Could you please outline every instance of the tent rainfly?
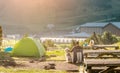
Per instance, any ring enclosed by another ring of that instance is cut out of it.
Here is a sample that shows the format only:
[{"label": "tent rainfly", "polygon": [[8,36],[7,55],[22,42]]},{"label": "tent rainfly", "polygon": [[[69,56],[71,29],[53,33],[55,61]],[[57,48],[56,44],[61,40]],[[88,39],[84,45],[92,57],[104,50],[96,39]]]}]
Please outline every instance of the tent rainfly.
[{"label": "tent rainfly", "polygon": [[12,51],[12,55],[14,56],[18,56],[31,57],[41,57],[45,55],[45,49],[41,43],[37,40],[32,38],[26,37],[23,38],[16,43]]}]

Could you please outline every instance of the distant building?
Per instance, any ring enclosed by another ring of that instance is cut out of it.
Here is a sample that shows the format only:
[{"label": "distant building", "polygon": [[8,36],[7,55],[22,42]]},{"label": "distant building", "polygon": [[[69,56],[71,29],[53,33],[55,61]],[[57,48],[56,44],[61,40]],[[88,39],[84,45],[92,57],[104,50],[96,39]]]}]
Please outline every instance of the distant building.
[{"label": "distant building", "polygon": [[47,37],[42,37],[41,36],[40,41],[43,42],[46,40],[51,40],[56,43],[71,43],[73,39],[74,40],[79,41],[83,41],[87,38],[66,38],[68,37],[62,38],[55,38],[51,37],[53,38]]},{"label": "distant building", "polygon": [[81,32],[79,33],[75,33],[64,35],[64,37],[71,38],[79,38],[84,39],[90,37],[92,35],[85,33],[87,32]]},{"label": "distant building", "polygon": [[110,23],[87,23],[82,25],[81,24],[79,28],[80,32],[85,32],[89,34],[93,34],[93,32],[98,33],[96,34],[101,34],[106,31],[108,31],[112,33],[113,34],[120,36],[120,22],[112,22]]}]

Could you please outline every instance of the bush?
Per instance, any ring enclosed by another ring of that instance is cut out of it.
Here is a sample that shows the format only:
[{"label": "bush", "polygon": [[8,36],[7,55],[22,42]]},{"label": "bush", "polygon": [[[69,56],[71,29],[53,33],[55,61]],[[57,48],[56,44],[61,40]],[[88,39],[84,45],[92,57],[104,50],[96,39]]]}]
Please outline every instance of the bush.
[{"label": "bush", "polygon": [[12,56],[11,58],[9,53],[1,52],[0,53],[0,65],[5,66],[15,66],[16,64],[14,60],[13,58],[12,60]]},{"label": "bush", "polygon": [[120,42],[120,37],[117,37],[118,42]]},{"label": "bush", "polygon": [[76,45],[76,42],[79,42],[79,45],[82,46],[83,46],[84,42],[82,41],[72,40],[69,47],[70,49],[74,48],[72,47]]},{"label": "bush", "polygon": [[45,48],[50,47],[54,47],[54,42],[51,40],[48,39],[44,41],[43,44]]},{"label": "bush", "polygon": [[94,44],[102,44],[101,35],[98,35],[94,32],[92,36],[86,40],[86,42],[90,42],[90,40],[94,40]]},{"label": "bush", "polygon": [[118,39],[116,35],[113,35],[109,32],[105,32],[101,35],[97,35],[94,31],[94,33],[91,37],[87,39],[87,42],[91,40],[94,40],[94,43],[97,44],[112,44],[117,43],[120,39]]},{"label": "bush", "polygon": [[118,42],[118,40],[116,36],[111,34],[110,32],[104,32],[102,36],[102,40],[104,44],[112,44]]}]

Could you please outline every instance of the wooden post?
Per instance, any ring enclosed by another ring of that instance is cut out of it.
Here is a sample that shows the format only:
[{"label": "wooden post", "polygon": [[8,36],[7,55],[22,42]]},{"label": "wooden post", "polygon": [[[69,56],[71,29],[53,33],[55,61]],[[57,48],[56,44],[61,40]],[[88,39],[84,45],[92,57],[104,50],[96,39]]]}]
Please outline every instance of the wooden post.
[{"label": "wooden post", "polygon": [[99,72],[100,73],[107,73],[111,71],[118,66],[112,66],[108,68]]},{"label": "wooden post", "polygon": [[87,73],[92,73],[92,67],[90,66],[88,66],[87,71]]}]

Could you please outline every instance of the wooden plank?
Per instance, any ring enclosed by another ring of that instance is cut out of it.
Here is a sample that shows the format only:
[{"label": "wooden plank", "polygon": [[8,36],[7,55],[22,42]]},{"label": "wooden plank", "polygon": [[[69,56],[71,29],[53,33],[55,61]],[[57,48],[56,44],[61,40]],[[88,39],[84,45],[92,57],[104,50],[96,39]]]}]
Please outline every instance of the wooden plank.
[{"label": "wooden plank", "polygon": [[120,46],[114,45],[95,45],[92,47],[118,47]]},{"label": "wooden plank", "polygon": [[[92,70],[99,70],[99,71],[109,68],[105,66],[103,67],[92,67]],[[113,70],[120,71],[120,67],[118,67]]]},{"label": "wooden plank", "polygon": [[100,73],[107,73],[113,70],[115,70],[113,69],[117,67],[115,66],[111,66],[113,67],[110,67],[99,72]]},{"label": "wooden plank", "polygon": [[82,48],[89,49],[91,48],[92,49],[100,49],[113,48],[118,49],[120,47],[117,45],[95,45],[91,46],[85,46]]},{"label": "wooden plank", "polygon": [[102,73],[106,73],[114,69],[115,68],[120,67],[120,63],[119,59],[112,59],[114,60],[108,59],[94,59],[90,60],[92,59],[87,59],[86,61],[87,65],[88,69],[87,67],[88,73],[92,73],[92,67],[108,67],[108,68],[103,70],[103,71],[100,72]]},{"label": "wooden plank", "polygon": [[95,54],[104,53],[115,53],[120,54],[120,50],[85,50],[83,51],[85,55],[85,53],[91,54]]},{"label": "wooden plank", "polygon": [[99,49],[100,47],[100,49],[113,48],[118,49],[120,47],[116,45],[93,45],[93,49]]},{"label": "wooden plank", "polygon": [[107,56],[104,58],[110,58],[108,57],[113,58],[119,58],[120,56],[120,50],[85,50],[83,51],[86,58],[92,57],[95,58],[99,58],[104,56],[105,55]]},{"label": "wooden plank", "polygon": [[87,66],[97,67],[108,66],[120,66],[120,60],[118,59],[88,59],[86,60]]}]

